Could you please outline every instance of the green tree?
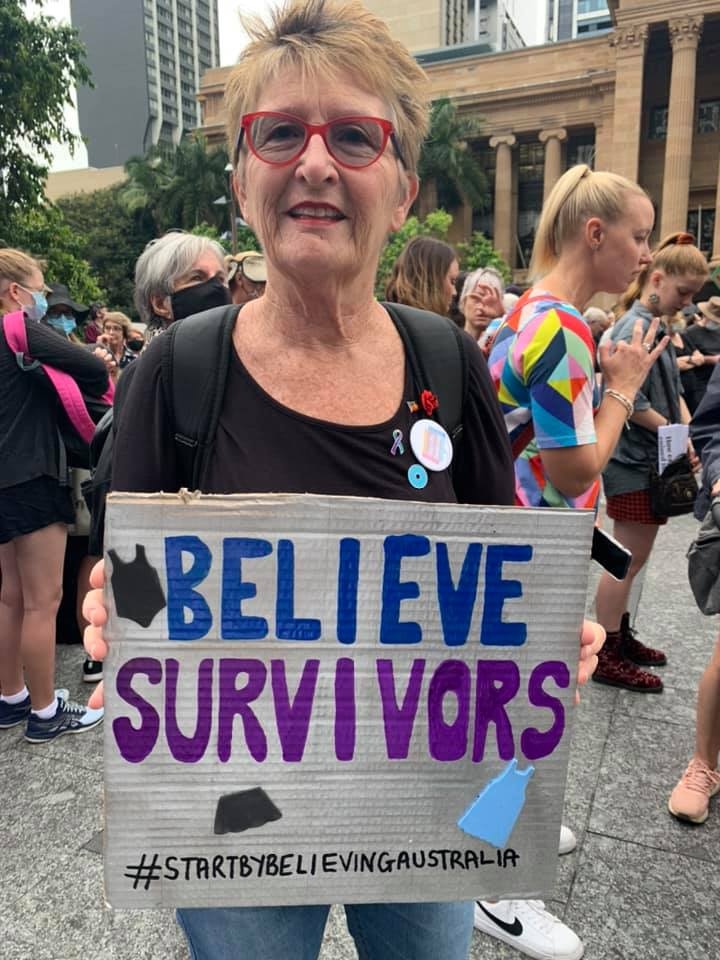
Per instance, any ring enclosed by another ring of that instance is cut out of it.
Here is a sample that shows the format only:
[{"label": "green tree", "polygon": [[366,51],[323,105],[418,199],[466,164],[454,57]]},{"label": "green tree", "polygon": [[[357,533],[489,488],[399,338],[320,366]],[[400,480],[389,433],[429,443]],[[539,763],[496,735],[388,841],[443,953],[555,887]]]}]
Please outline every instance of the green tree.
[{"label": "green tree", "polygon": [[482,125],[479,119],[459,116],[455,105],[449,99],[445,98],[432,102],[429,133],[422,147],[418,169],[421,184],[418,211],[421,216],[436,208],[440,199],[443,206],[456,207],[466,201],[476,208],[482,209],[487,202],[488,184],[482,168],[469,146],[469,142],[480,135]]},{"label": "green tree", "polygon": [[481,267],[491,266],[497,269],[502,275],[506,283],[510,281],[512,273],[511,268],[485,235],[476,231],[471,236],[468,242],[458,244],[457,248],[462,268],[468,272]]},{"label": "green tree", "polygon": [[431,212],[424,218],[413,216],[408,217],[401,229],[389,237],[381,254],[376,277],[375,293],[378,298],[384,298],[385,284],[395,261],[408,241],[417,235],[426,235],[445,240],[452,222],[452,216],[443,210],[436,210]]},{"label": "green tree", "polygon": [[[56,22],[44,15],[29,17],[21,0],[3,0],[0,4],[0,87],[2,102],[0,113],[0,221],[6,243],[17,243],[8,230],[13,214],[19,210],[27,211],[40,206],[51,159],[50,145],[55,142],[73,147],[77,140],[65,123],[64,108],[71,100],[73,86],[90,83],[90,73],[85,60],[85,50],[73,28]],[[39,9],[42,0],[31,0]]]},{"label": "green tree", "polygon": [[161,234],[171,228],[191,230],[204,223],[222,230],[226,226],[227,212],[225,205],[217,205],[214,201],[228,192],[229,186],[225,170],[228,160],[226,151],[222,148],[208,151],[204,138],[192,136],[183,140],[169,157],[156,149],[145,157],[132,157],[125,166],[128,179],[121,189],[120,198],[127,211],[136,213],[144,209],[154,221],[156,233]]},{"label": "green tree", "polygon": [[134,315],[133,296],[135,263],[148,241],[156,235],[154,222],[141,207],[133,213],[120,201],[121,185],[85,194],[79,194],[59,199],[57,205],[66,223],[80,243],[80,250],[106,289],[109,306]]},{"label": "green tree", "polygon": [[127,179],[118,189],[118,200],[127,213],[138,215],[144,212],[153,224],[153,231],[157,233],[157,207],[162,187],[169,178],[166,162],[157,150],[153,149],[144,157],[132,157],[125,164]]},{"label": "green tree", "polygon": [[66,285],[74,299],[85,304],[105,299],[105,293],[91,267],[83,255],[83,245],[81,237],[66,223],[60,210],[52,205],[29,210],[27,213],[17,213],[7,225],[8,232],[13,238],[12,245],[31,253],[45,263],[44,271],[46,282],[59,282]]},{"label": "green tree", "polygon": [[206,141],[201,137],[192,136],[183,140],[178,146],[168,168],[168,179],[161,187],[158,202],[159,217],[166,229],[175,225],[189,230],[203,222],[222,228],[227,217],[225,205],[217,205],[213,202],[228,191],[228,177],[225,169],[229,158],[223,147],[208,151]]}]

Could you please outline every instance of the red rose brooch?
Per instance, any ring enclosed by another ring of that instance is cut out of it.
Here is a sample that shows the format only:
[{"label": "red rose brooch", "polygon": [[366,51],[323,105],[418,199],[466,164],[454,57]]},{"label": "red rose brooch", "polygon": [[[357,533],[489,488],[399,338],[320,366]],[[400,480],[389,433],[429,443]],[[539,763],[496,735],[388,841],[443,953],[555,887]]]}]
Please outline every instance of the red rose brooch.
[{"label": "red rose brooch", "polygon": [[438,408],[439,404],[437,396],[431,390],[423,390],[419,396],[420,404],[428,417]]}]

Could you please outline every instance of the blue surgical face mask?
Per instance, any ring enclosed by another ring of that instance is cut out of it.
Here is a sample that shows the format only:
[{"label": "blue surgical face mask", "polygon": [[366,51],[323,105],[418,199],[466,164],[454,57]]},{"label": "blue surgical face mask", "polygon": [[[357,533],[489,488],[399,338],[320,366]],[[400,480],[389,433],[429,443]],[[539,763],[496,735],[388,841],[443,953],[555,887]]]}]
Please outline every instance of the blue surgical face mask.
[{"label": "blue surgical face mask", "polygon": [[67,315],[56,315],[47,317],[47,323],[55,329],[63,333],[68,337],[73,331],[77,325],[74,317]]},{"label": "blue surgical face mask", "polygon": [[48,307],[47,300],[44,294],[36,291],[29,290],[24,287],[21,288],[31,295],[33,300],[32,304],[28,306],[23,305],[23,310],[26,316],[29,320],[39,322],[46,314]]}]

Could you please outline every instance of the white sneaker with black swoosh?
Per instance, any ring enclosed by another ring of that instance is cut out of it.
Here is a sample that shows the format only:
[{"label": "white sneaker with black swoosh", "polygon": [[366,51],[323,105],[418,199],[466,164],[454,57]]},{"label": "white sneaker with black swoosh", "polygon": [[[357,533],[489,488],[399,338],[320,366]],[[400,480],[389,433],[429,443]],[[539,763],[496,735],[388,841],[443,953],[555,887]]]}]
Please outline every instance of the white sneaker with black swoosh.
[{"label": "white sneaker with black swoosh", "polygon": [[496,902],[476,901],[474,915],[474,928],[497,938],[524,954],[537,960],[580,960],[584,952],[584,945],[577,935],[559,919],[545,909],[545,904],[539,900],[505,900]]}]

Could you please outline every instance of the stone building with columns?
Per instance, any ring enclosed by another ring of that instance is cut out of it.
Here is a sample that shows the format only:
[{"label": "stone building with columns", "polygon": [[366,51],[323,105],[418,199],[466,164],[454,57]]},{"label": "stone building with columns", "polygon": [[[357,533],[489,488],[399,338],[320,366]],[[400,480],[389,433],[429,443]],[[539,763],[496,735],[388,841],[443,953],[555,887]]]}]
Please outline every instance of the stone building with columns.
[{"label": "stone building with columns", "polygon": [[[455,209],[452,240],[462,240],[474,229],[484,230],[521,278],[528,263],[542,201],[564,169],[577,162],[588,162],[596,169],[609,169],[641,182],[650,195],[657,210],[656,237],[676,230],[691,229],[714,262],[720,263],[720,0],[685,0],[681,10],[670,0],[609,0],[613,31],[581,39],[489,55],[447,46],[436,51],[414,51],[429,75],[432,98],[451,97],[462,113],[482,118],[482,137],[471,146],[487,174],[491,195],[485,210]],[[211,143],[224,139],[223,89],[230,67],[206,72],[199,91],[203,120],[202,131]]]}]

